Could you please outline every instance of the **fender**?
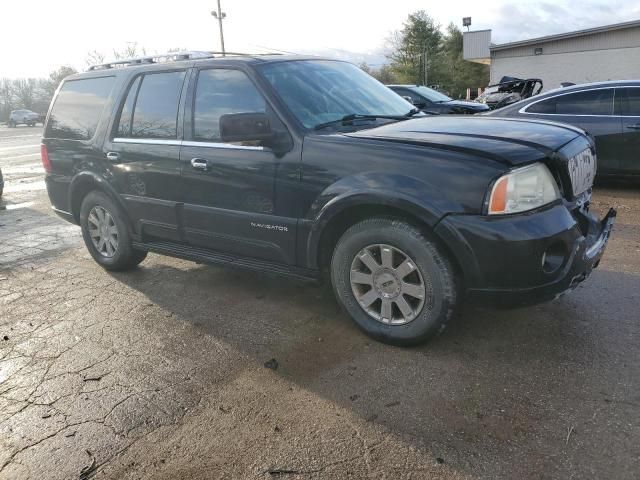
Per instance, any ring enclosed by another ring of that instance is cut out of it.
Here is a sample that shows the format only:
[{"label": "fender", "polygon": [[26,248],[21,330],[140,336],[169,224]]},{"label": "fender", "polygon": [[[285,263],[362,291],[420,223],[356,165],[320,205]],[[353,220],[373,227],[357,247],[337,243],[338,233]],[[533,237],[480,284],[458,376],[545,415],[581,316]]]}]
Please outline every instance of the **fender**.
[{"label": "fender", "polygon": [[[70,183],[68,197],[69,205],[75,220],[79,225],[79,207],[75,212],[73,206],[73,201],[77,193],[89,184],[94,185],[97,189],[102,191],[108,195],[122,210],[122,212],[127,212],[126,206],[120,196],[111,184],[103,177],[92,171],[84,170],[74,175]],[[127,221],[132,231],[135,232],[134,226],[126,215]]]},{"label": "fender", "polygon": [[327,225],[339,214],[346,209],[355,206],[380,206],[393,207],[414,216],[433,228],[444,215],[451,212],[462,211],[462,206],[450,203],[435,187],[415,178],[399,174],[390,174],[386,172],[371,172],[343,178],[326,188],[317,198],[309,210],[305,220],[309,232],[306,244],[306,263],[312,268],[318,268],[317,261],[322,234]]}]

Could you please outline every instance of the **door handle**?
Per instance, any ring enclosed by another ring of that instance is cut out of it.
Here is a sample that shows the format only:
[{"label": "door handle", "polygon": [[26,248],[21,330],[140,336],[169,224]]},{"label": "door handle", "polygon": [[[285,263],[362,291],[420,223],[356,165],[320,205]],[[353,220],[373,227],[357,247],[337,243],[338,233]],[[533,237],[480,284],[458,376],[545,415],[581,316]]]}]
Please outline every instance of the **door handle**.
[{"label": "door handle", "polygon": [[116,163],[120,162],[120,154],[116,152],[108,152],[106,155],[107,159],[111,162]]},{"label": "door handle", "polygon": [[194,169],[203,171],[207,171],[209,167],[208,163],[206,159],[198,158],[192,158],[190,162],[192,166]]},{"label": "door handle", "polygon": [[627,125],[626,128],[636,130],[640,130],[640,124],[636,124],[632,125]]}]

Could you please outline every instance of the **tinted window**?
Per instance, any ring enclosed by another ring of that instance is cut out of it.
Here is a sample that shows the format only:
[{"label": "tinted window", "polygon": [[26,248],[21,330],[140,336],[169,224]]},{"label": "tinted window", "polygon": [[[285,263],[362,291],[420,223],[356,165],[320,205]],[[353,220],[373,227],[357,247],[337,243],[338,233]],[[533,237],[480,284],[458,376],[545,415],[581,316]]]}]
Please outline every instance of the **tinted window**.
[{"label": "tinted window", "polygon": [[135,101],[140,83],[142,77],[137,77],[131,86],[121,112],[120,119],[116,136],[121,137],[127,137],[131,136],[131,128]]},{"label": "tinted window", "polygon": [[96,78],[67,81],[62,87],[57,97],[51,113],[45,136],[57,138],[83,140],[91,139],[94,135],[108,97],[114,85],[115,77]]},{"label": "tinted window", "polygon": [[624,116],[640,116],[640,88],[626,88],[624,89],[617,89],[616,96],[621,98],[622,108],[617,113]]},{"label": "tinted window", "polygon": [[612,115],[613,111],[613,89],[601,89],[578,92],[559,96],[533,104],[525,111],[528,113],[536,113],[566,115]]},{"label": "tinted window", "polygon": [[395,92],[404,97],[408,97],[411,98],[414,103],[425,103],[425,99],[423,98],[419,95],[407,89],[394,89]]},{"label": "tinted window", "polygon": [[131,132],[131,137],[146,138],[177,138],[177,121],[180,96],[185,75],[184,71],[166,73],[148,74],[143,77],[135,103]]},{"label": "tinted window", "polygon": [[219,120],[222,115],[231,113],[266,112],[266,104],[264,99],[247,76],[242,72],[237,70],[217,69],[199,71],[194,107],[193,137],[197,140],[220,141],[220,135]]}]

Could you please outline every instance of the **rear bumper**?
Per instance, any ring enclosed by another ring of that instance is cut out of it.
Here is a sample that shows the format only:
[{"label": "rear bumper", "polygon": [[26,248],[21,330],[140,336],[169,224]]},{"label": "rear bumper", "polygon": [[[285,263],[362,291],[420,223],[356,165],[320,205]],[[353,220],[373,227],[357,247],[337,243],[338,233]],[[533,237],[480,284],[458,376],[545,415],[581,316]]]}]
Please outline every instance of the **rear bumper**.
[{"label": "rear bumper", "polygon": [[546,210],[529,214],[492,219],[484,216],[453,216],[445,218],[438,227],[438,233],[444,233],[445,240],[458,259],[464,272],[467,291],[472,297],[497,303],[518,304],[531,304],[552,299],[574,288],[588,277],[598,265],[606,248],[616,214],[612,208],[601,221],[587,212],[577,211],[571,212],[563,205],[557,205]]}]

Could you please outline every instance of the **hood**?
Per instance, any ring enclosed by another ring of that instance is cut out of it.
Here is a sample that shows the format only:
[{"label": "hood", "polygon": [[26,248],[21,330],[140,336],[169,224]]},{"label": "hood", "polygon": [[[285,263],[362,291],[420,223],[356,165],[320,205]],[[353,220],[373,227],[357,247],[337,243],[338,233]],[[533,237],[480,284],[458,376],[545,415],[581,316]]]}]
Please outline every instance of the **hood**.
[{"label": "hood", "polygon": [[469,110],[481,111],[485,111],[490,110],[488,106],[482,103],[472,101],[458,100],[452,100],[443,103],[443,105],[458,107]]},{"label": "hood", "polygon": [[558,150],[575,138],[585,133],[579,129],[566,125],[552,122],[497,118],[482,116],[436,116],[416,118],[388,124],[375,128],[357,131],[346,135],[355,138],[364,138],[428,146],[426,147],[464,152],[477,157],[483,157],[513,165],[539,160]]}]

